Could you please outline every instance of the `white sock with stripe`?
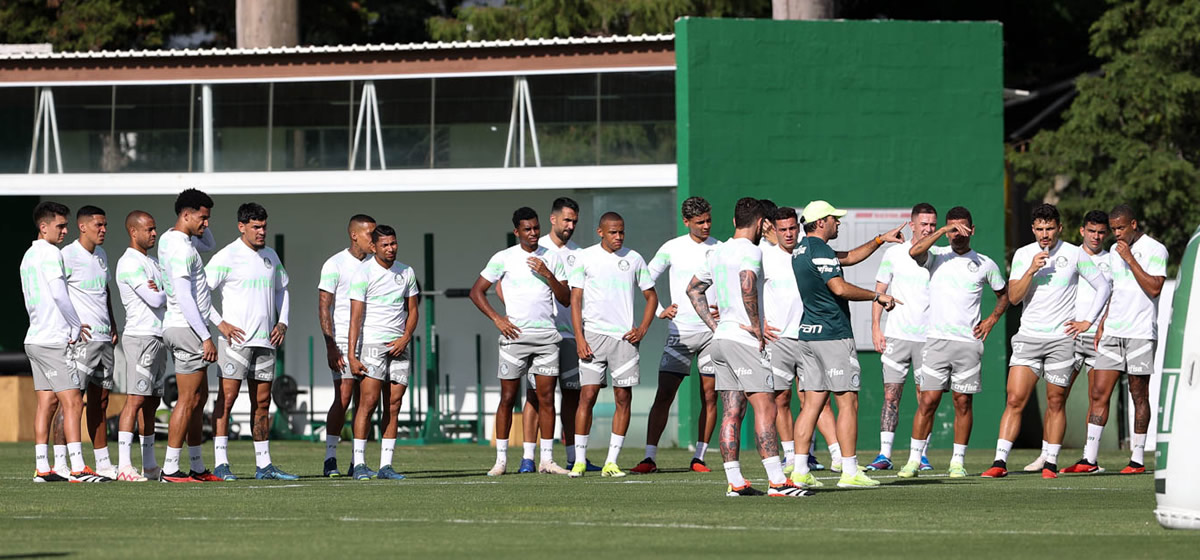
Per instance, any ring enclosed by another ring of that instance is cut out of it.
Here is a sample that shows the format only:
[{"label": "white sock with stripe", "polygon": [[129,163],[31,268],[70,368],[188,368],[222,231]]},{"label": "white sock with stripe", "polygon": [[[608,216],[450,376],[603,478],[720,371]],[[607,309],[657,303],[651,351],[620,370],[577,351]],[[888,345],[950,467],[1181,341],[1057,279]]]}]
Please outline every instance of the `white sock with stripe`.
[{"label": "white sock with stripe", "polygon": [[128,467],[132,468],[131,457],[131,450],[133,439],[133,432],[118,431],[118,467],[121,469]]},{"label": "white sock with stripe", "polygon": [[1105,426],[1087,423],[1087,437],[1082,458],[1091,463],[1096,464],[1101,439]]},{"label": "white sock with stripe", "polygon": [[895,433],[894,431],[880,431],[880,454],[890,459],[891,458]]}]

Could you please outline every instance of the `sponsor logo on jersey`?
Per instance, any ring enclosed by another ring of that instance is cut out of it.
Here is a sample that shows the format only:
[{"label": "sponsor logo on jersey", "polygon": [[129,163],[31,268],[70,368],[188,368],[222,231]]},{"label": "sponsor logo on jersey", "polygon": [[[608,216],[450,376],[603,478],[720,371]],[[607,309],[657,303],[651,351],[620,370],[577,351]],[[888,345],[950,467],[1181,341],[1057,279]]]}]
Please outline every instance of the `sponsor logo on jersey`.
[{"label": "sponsor logo on jersey", "polygon": [[136,384],[138,390],[143,392],[149,389],[149,382],[145,379],[139,379]]},{"label": "sponsor logo on jersey", "polygon": [[1055,269],[1062,269],[1068,266],[1068,259],[1064,256],[1059,256],[1055,261]]},{"label": "sponsor logo on jersey", "polygon": [[837,368],[829,368],[825,373],[830,377],[840,377],[845,375],[845,370]]},{"label": "sponsor logo on jersey", "polygon": [[973,272],[978,272],[979,268],[979,264],[977,262],[973,261],[968,261],[967,267],[970,272],[975,273]]},{"label": "sponsor logo on jersey", "polygon": [[734,373],[739,377],[747,376],[752,374],[752,370],[748,368],[741,367],[737,368],[734,368]]},{"label": "sponsor logo on jersey", "polygon": [[1146,368],[1139,364],[1130,364],[1127,368],[1127,373],[1134,374],[1139,374],[1143,373]]},{"label": "sponsor logo on jersey", "polygon": [[618,263],[618,268],[622,271],[628,271],[630,267],[630,266],[629,262],[625,259],[621,259]]},{"label": "sponsor logo on jersey", "polygon": [[799,328],[800,328],[800,332],[808,334],[818,334],[823,332],[823,325],[815,325],[801,324]]}]

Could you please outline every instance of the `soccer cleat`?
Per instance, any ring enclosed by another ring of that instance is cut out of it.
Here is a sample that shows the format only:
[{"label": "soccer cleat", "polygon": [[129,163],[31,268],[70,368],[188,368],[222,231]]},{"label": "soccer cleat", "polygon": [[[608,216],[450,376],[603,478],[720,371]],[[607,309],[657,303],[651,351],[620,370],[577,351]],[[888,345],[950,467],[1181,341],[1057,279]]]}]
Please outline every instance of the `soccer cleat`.
[{"label": "soccer cleat", "polygon": [[232,472],[229,464],[222,464],[217,466],[216,466],[212,474],[220,480],[223,481],[234,481],[238,479]]},{"label": "soccer cleat", "polygon": [[136,469],[131,466],[126,466],[121,468],[115,480],[127,482],[146,482],[148,479],[140,474]]},{"label": "soccer cleat", "polygon": [[586,468],[588,472],[601,472],[603,468],[592,463],[591,463],[589,459],[586,463]]},{"label": "soccer cleat", "polygon": [[932,471],[933,469],[927,457],[922,455],[921,459],[920,468],[921,471]]},{"label": "soccer cleat", "polygon": [[262,480],[282,480],[289,481],[298,480],[299,476],[285,472],[275,467],[272,463],[264,467],[256,469],[255,478]]},{"label": "soccer cleat", "polygon": [[44,472],[35,471],[35,476],[32,481],[36,483],[51,482],[66,482],[70,479],[61,476],[52,470]]},{"label": "soccer cleat", "polygon": [[901,468],[897,474],[898,478],[914,478],[919,475],[920,465],[919,461],[909,461]]},{"label": "soccer cleat", "polygon": [[879,486],[880,482],[871,478],[865,474],[864,470],[860,468],[857,473],[852,474],[843,472],[837,486],[840,488],[849,488],[860,489],[875,488]]},{"label": "soccer cleat", "polygon": [[1006,477],[1008,473],[1005,461],[998,460],[993,462],[993,466],[981,473],[981,477],[986,478],[1001,478]]},{"label": "soccer cleat", "polygon": [[174,473],[161,473],[159,481],[165,483],[195,483],[202,482],[192,477],[190,474],[185,474],[181,471],[177,471]]},{"label": "soccer cleat", "polygon": [[864,469],[867,471],[886,470],[891,470],[894,468],[891,459],[880,453],[871,464],[866,465]]},{"label": "soccer cleat", "polygon": [[556,464],[553,460],[548,460],[546,461],[542,461],[539,467],[538,472],[542,474],[562,475],[566,475],[571,472]]},{"label": "soccer cleat", "polygon": [[1120,471],[1120,474],[1141,474],[1146,472],[1144,465],[1132,461]]},{"label": "soccer cleat", "polygon": [[606,477],[617,478],[626,476],[626,473],[620,470],[617,464],[612,462],[607,462],[604,466],[601,472],[601,477]]},{"label": "soccer cleat", "polygon": [[586,463],[582,462],[577,462],[573,464],[573,465],[568,476],[571,478],[578,478],[584,475],[585,471],[589,470]]},{"label": "soccer cleat", "polygon": [[783,466],[783,472],[785,476],[790,476],[795,470],[794,460],[792,461],[787,461]]},{"label": "soccer cleat", "polygon": [[114,467],[110,467],[103,469],[98,469],[95,471],[97,475],[114,480],[116,480],[118,476],[118,470]]},{"label": "soccer cleat", "polygon": [[657,467],[655,461],[648,457],[644,459],[637,465],[630,470],[631,473],[638,474],[648,474],[657,472]]},{"label": "soccer cleat", "polygon": [[81,471],[72,471],[69,477],[69,481],[73,483],[99,483],[112,482],[113,479],[102,476],[98,474],[89,467],[85,466]]},{"label": "soccer cleat", "polygon": [[323,477],[336,478],[342,476],[337,466],[337,462],[335,456],[324,460],[323,471]]},{"label": "soccer cleat", "polygon": [[517,474],[528,474],[536,472],[535,465],[533,459],[522,458]]},{"label": "soccer cleat", "polygon": [[373,470],[368,467],[367,468],[364,464],[364,467],[371,478],[376,478],[378,474],[377,471]]},{"label": "soccer cleat", "polygon": [[69,479],[70,472],[69,468],[65,465],[57,465],[51,469],[56,474],[65,479]]},{"label": "soccer cleat", "polygon": [[1058,478],[1058,468],[1056,464],[1052,463],[1045,463],[1041,472],[1043,479],[1054,479]]},{"label": "soccer cleat", "polygon": [[815,494],[813,491],[802,488],[789,480],[779,485],[770,484],[767,495],[773,497],[788,497],[797,498],[813,496]]},{"label": "soccer cleat", "polygon": [[189,473],[191,477],[200,482],[219,482],[225,480],[206,469],[202,472],[192,471]]},{"label": "soccer cleat", "polygon": [[823,487],[824,483],[820,481],[810,472],[799,475],[793,472],[790,480],[795,485],[802,488],[814,488]]},{"label": "soccer cleat", "polygon": [[1096,463],[1090,462],[1085,459],[1081,459],[1075,464],[1062,469],[1061,473],[1084,474],[1090,474],[1103,472],[1103,469],[1099,467]]},{"label": "soccer cleat", "polygon": [[356,480],[369,480],[375,477],[376,473],[372,471],[364,464],[360,464],[353,466],[350,472],[350,477]]},{"label": "soccer cleat", "polygon": [[381,467],[377,473],[376,478],[390,480],[404,480],[406,476],[395,471],[391,465],[387,465],[382,467]]},{"label": "soccer cleat", "polygon": [[752,496],[761,496],[765,494],[763,492],[752,487],[748,481],[744,486],[736,488],[731,485],[728,486],[726,496],[729,497]]},{"label": "soccer cleat", "polygon": [[144,468],[143,475],[149,480],[160,480],[162,472],[161,467],[151,467],[149,468]]},{"label": "soccer cleat", "polygon": [[706,465],[704,461],[698,458],[693,458],[690,465],[690,470],[694,472],[703,473],[712,472],[710,468]]},{"label": "soccer cleat", "polygon": [[506,474],[506,461],[498,460],[491,469],[487,472],[487,476],[500,476]]},{"label": "soccer cleat", "polygon": [[1037,472],[1042,471],[1046,463],[1046,457],[1043,455],[1039,455],[1034,461],[1024,467],[1023,472]]},{"label": "soccer cleat", "polygon": [[948,469],[948,474],[949,478],[964,478],[968,475],[963,464],[958,462],[951,462]]},{"label": "soccer cleat", "polygon": [[820,463],[814,455],[809,455],[807,461],[810,471],[822,471],[826,469],[826,467]]}]

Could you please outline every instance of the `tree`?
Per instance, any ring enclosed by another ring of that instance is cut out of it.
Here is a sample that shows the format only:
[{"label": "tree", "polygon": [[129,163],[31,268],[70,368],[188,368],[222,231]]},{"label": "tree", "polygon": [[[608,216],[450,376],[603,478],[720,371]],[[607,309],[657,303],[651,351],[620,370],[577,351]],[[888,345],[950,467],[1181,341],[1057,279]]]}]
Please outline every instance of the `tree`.
[{"label": "tree", "polygon": [[102,49],[129,49],[162,48],[174,20],[174,14],[166,8],[165,3],[157,0],[94,0],[86,2],[77,2],[57,0],[0,0],[0,43],[51,43],[56,51],[82,51]]},{"label": "tree", "polygon": [[[1196,168],[1200,157],[1200,3],[1186,0],[1109,0],[1110,7],[1091,28],[1091,52],[1103,62],[1101,76],[1082,76],[1077,83],[1078,94],[1065,114],[1061,128],[1039,132],[1024,150],[1009,153],[1017,181],[1030,185],[1029,196],[1057,202],[1066,224],[1076,224],[1089,209],[1108,209],[1121,202],[1129,204],[1138,212],[1139,223],[1169,248],[1173,270],[1177,265],[1189,238],[1200,221],[1200,169]],[[1076,228],[1067,228],[1071,239]]]}]

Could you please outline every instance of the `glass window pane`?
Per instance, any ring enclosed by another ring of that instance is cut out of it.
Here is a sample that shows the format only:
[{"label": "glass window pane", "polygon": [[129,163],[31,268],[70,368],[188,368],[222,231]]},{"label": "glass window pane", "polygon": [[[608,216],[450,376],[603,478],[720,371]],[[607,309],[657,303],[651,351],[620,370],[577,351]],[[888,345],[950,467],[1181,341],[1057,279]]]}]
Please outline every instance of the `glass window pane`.
[{"label": "glass window pane", "polygon": [[[431,168],[431,152],[430,148],[432,124],[430,117],[433,79],[396,79],[374,81],[382,130],[387,169],[420,168]],[[361,154],[359,164],[363,163]]]},{"label": "glass window pane", "polygon": [[[513,85],[513,77],[440,78],[436,82],[436,104],[435,167],[443,168],[482,167],[502,167],[503,163],[511,108]],[[532,154],[527,154],[527,165],[533,165]]]},{"label": "glass window pane", "polygon": [[275,84],[271,166],[271,170],[347,170],[354,119],[361,91],[348,81],[324,82],[285,82]]},{"label": "glass window pane", "polygon": [[[112,159],[107,166],[104,159],[105,140],[113,124],[113,86],[82,86],[78,87],[57,87],[53,88],[64,173],[79,173],[120,171],[112,165]],[[55,163],[51,160],[50,169],[54,170]],[[39,172],[42,166],[38,163]]]},{"label": "glass window pane", "polygon": [[23,173],[27,171],[29,162],[34,120],[37,104],[36,89],[31,87],[0,88],[0,119],[6,126],[0,127],[0,173]]},{"label": "glass window pane", "polygon": [[601,164],[633,164],[674,163],[676,154],[676,138],[674,104],[674,73],[669,71],[652,72],[608,73],[601,75]]},{"label": "glass window pane", "polygon": [[212,86],[213,96],[214,171],[266,171],[267,165],[268,83],[251,83],[247,84],[216,84]]},{"label": "glass window pane", "polygon": [[195,123],[199,123],[199,103],[192,104],[193,95],[199,100],[200,87],[187,85],[157,85],[153,86],[118,86],[116,90],[112,134],[107,130],[101,133],[102,145],[101,167],[108,172],[183,172],[202,169],[200,126],[189,127],[189,114]]},{"label": "glass window pane", "polygon": [[[597,104],[597,74],[566,74],[562,75],[535,75],[527,78],[531,97],[542,166],[597,165],[600,160],[597,138]],[[527,147],[527,165],[532,165],[529,151],[532,147]]]}]

